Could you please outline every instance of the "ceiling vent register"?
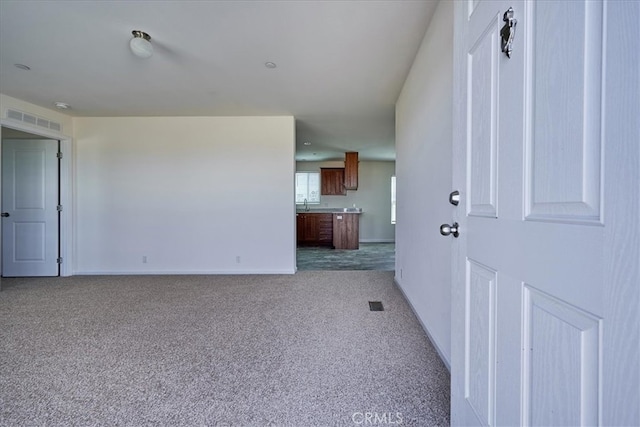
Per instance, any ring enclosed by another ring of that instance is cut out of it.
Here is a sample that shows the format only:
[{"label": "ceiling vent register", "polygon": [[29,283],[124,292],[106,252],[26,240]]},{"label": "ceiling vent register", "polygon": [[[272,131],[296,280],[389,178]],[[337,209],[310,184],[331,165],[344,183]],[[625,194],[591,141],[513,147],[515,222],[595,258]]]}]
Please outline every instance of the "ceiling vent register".
[{"label": "ceiling vent register", "polygon": [[58,132],[62,132],[62,124],[40,117],[30,114],[18,111],[18,110],[7,109],[6,118],[19,121],[32,126],[48,129]]}]

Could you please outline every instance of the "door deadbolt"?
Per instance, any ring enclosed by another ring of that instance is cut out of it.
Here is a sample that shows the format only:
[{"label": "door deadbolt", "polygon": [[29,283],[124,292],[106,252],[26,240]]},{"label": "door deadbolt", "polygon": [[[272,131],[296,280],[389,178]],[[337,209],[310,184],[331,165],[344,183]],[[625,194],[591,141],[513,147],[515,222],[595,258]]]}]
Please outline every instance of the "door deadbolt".
[{"label": "door deadbolt", "polygon": [[459,224],[456,222],[454,222],[453,225],[446,224],[442,224],[440,227],[440,233],[441,235],[446,236],[453,235],[456,239],[459,235]]},{"label": "door deadbolt", "polygon": [[457,207],[460,201],[460,194],[458,190],[451,192],[449,196],[449,203]]},{"label": "door deadbolt", "polygon": [[2,212],[0,215],[2,217],[8,217],[11,215],[7,212]]}]

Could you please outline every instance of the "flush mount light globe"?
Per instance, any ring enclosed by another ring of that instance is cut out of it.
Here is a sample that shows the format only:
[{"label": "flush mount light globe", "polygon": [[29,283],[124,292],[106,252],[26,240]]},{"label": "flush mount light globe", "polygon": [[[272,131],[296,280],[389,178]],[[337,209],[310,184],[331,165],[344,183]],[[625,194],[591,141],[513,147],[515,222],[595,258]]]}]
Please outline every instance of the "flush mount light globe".
[{"label": "flush mount light globe", "polygon": [[69,109],[71,108],[69,104],[62,102],[54,102],[54,106],[59,109],[63,109],[64,110]]},{"label": "flush mount light globe", "polygon": [[151,37],[147,33],[137,30],[132,30],[133,37],[130,42],[130,48],[133,54],[141,58],[148,58],[152,56],[153,52],[153,47],[150,42]]}]

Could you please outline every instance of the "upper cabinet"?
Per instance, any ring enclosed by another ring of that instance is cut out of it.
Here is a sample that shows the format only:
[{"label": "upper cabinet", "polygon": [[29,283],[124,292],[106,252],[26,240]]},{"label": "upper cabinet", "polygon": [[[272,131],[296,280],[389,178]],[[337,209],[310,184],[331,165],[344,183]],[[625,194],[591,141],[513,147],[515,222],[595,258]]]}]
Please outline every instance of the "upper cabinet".
[{"label": "upper cabinet", "polygon": [[345,155],[345,168],[321,168],[321,195],[346,195],[348,190],[357,190],[358,186],[358,152],[347,152]]},{"label": "upper cabinet", "polygon": [[321,168],[321,195],[346,195],[345,182],[345,168]]},{"label": "upper cabinet", "polygon": [[347,152],[345,155],[344,182],[344,186],[346,190],[358,190],[358,152]]}]

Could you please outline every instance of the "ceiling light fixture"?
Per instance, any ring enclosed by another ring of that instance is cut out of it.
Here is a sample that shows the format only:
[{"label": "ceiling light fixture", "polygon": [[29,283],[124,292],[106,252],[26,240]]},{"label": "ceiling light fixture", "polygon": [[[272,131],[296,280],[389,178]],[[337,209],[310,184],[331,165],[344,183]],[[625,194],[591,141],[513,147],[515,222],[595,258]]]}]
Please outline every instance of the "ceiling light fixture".
[{"label": "ceiling light fixture", "polygon": [[133,54],[143,59],[151,57],[153,53],[153,47],[150,41],[151,37],[146,33],[142,31],[137,30],[133,30],[132,33],[134,37],[130,40],[130,48]]},{"label": "ceiling light fixture", "polygon": [[305,146],[310,146],[311,144],[311,142],[307,141],[303,143]]},{"label": "ceiling light fixture", "polygon": [[54,105],[56,108],[66,110],[71,108],[69,104],[62,102],[54,102]]},{"label": "ceiling light fixture", "polygon": [[267,62],[264,64],[266,68],[273,69],[277,67],[277,65],[273,62]]}]

